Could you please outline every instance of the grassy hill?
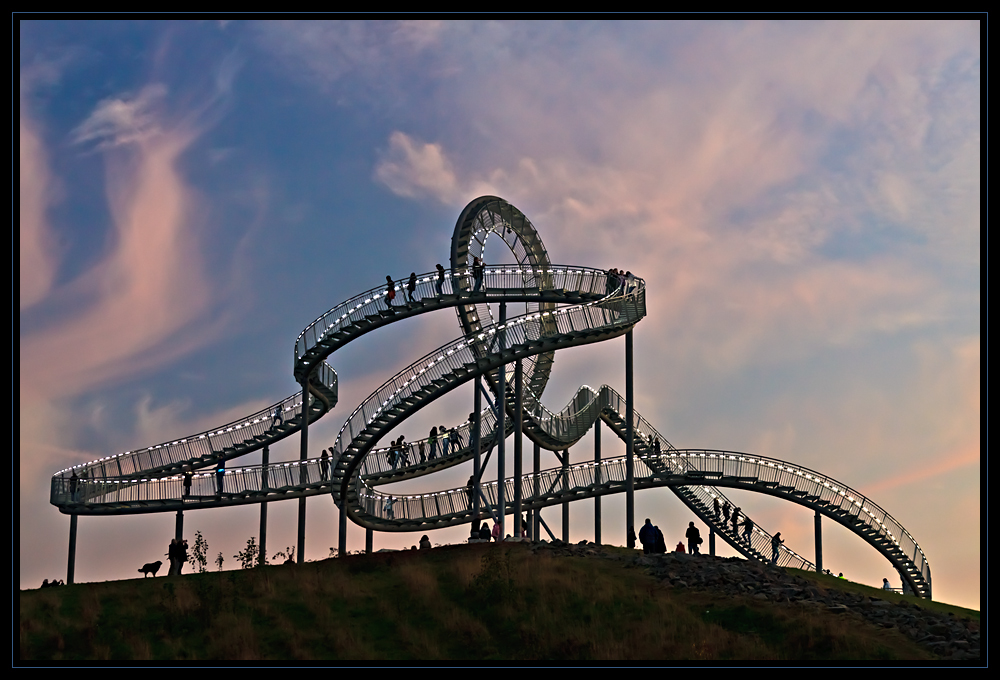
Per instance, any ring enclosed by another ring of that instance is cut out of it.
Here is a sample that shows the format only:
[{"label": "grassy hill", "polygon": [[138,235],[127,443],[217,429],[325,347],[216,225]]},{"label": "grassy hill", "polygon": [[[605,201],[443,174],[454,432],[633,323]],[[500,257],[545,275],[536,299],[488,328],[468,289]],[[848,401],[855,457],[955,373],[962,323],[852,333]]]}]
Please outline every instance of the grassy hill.
[{"label": "grassy hill", "polygon": [[[815,600],[839,590],[856,591],[842,597],[881,597],[880,591],[801,571],[794,576],[806,597],[777,602],[749,593],[733,594],[719,583],[709,587],[684,587],[685,570],[713,564],[708,556],[689,556],[689,561],[672,562],[669,577],[648,568],[649,559],[620,548],[480,544],[354,556],[305,564],[48,588],[20,593],[20,660],[172,660],[346,660],[369,661],[431,660],[497,661],[502,660],[583,660],[804,661],[905,660],[932,661],[940,657],[904,633],[905,626],[877,624],[848,607],[830,607]],[[978,641],[979,612],[904,598],[916,614],[964,619]],[[761,581],[760,564],[720,560],[752,572]]]}]

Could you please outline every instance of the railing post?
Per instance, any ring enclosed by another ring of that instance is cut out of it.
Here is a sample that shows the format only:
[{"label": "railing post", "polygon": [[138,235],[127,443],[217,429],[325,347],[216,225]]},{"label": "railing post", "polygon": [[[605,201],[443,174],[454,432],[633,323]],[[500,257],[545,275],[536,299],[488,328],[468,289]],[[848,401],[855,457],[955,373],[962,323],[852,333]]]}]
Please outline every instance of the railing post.
[{"label": "railing post", "polygon": [[[594,436],[595,468],[595,487],[599,487],[601,482],[601,421],[599,416],[595,422]],[[595,523],[594,532],[595,536],[594,541],[597,545],[601,545],[601,495],[595,495]]]},{"label": "railing post", "polygon": [[815,540],[815,555],[816,569],[817,573],[822,573],[823,569],[822,542],[821,519],[821,514],[818,509],[815,512],[814,520]]},{"label": "railing post", "polygon": [[627,546],[630,550],[635,547],[634,528],[634,398],[633,371],[633,331],[629,330],[625,337],[626,350],[625,354],[626,364],[626,467],[626,526]]},{"label": "railing post", "polygon": [[74,584],[75,568],[75,556],[77,537],[77,530],[78,514],[70,514],[70,528],[68,554],[67,575],[66,584]]}]

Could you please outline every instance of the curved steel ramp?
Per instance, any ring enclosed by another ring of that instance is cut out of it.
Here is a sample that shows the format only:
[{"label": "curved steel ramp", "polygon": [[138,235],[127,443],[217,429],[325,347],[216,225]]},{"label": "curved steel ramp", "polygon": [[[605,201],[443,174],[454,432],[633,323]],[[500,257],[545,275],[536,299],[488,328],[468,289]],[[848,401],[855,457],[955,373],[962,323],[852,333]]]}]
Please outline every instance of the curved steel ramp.
[{"label": "curved steel ramp", "polygon": [[[547,450],[565,449],[578,441],[599,418],[625,440],[624,399],[610,388],[582,388],[561,412],[548,411],[540,402],[557,349],[603,341],[627,333],[645,314],[645,281],[614,282],[604,270],[552,265],[534,227],[518,209],[498,197],[486,196],[472,201],[460,215],[453,238],[451,269],[420,276],[411,300],[404,280],[395,282],[396,300],[389,306],[385,286],[371,289],[334,307],[312,323],[296,338],[294,375],[311,393],[310,424],[337,404],[337,376],[325,359],[339,348],[373,330],[424,313],[454,307],[464,335],[420,359],[375,390],[348,418],[327,458],[225,470],[225,493],[217,494],[215,474],[196,471],[251,452],[297,432],[302,422],[302,392],[222,428],[140,450],[111,456],[59,472],[52,479],[51,502],[69,514],[127,514],[234,505],[330,493],[358,524],[383,531],[417,531],[466,523],[473,518],[466,488],[428,494],[395,496],[375,491],[377,485],[425,475],[473,458],[469,421],[457,428],[458,447],[433,457],[416,454],[432,451],[428,439],[410,443],[403,461],[376,447],[378,440],[427,404],[481,375],[496,395],[497,368],[521,358],[525,367],[522,413],[525,435]],[[889,560],[917,594],[930,598],[930,570],[923,552],[904,528],[874,503],[837,481],[790,463],[739,453],[676,449],[637,413],[635,417],[635,489],[665,486],[738,552],[752,559],[770,561],[771,535],[756,525],[749,542],[714,514],[713,500],[727,501],[717,487],[737,488],[776,496],[819,511],[863,538]],[[568,475],[560,468],[522,477],[522,508],[529,509],[624,491],[624,458],[572,466]],[[471,262],[483,255],[488,236],[498,236],[513,252],[517,265],[485,267],[478,282]],[[528,312],[499,325],[491,320],[489,302],[526,302]],[[813,569],[811,563],[783,545],[777,563]],[[482,448],[487,449],[496,426],[495,413],[484,410]],[[182,469],[192,469],[191,494],[184,496]],[[516,415],[515,396],[507,388],[506,412]],[[482,488],[496,506],[496,482]],[[513,498],[513,480],[507,480],[507,499]],[[661,454],[654,454],[653,440],[661,442]]]}]

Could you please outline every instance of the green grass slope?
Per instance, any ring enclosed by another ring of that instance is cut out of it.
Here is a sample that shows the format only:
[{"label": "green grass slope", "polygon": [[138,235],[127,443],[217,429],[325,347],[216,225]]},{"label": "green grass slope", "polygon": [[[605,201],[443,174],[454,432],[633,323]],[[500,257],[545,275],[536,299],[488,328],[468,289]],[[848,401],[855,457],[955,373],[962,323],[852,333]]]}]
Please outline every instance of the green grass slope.
[{"label": "green grass slope", "polygon": [[[521,544],[508,546],[484,544],[438,548],[433,550],[359,555],[299,565],[261,567],[251,570],[85,584],[20,592],[20,661],[154,660],[192,662],[215,660],[444,661],[558,660],[691,661],[934,661],[937,657],[895,628],[875,625],[856,615],[793,602],[777,603],[705,589],[674,587],[638,566],[634,551],[594,548],[587,557]],[[832,589],[846,584],[824,582],[817,587]]]}]

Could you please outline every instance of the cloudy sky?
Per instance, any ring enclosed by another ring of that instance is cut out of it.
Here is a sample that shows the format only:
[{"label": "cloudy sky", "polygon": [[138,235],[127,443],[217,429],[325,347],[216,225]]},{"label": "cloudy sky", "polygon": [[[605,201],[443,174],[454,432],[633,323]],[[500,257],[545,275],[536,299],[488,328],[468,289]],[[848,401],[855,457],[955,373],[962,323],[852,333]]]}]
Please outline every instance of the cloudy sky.
[{"label": "cloudy sky", "polygon": [[[981,48],[978,22],[114,22],[28,22],[20,29],[20,588],[65,576],[69,520],[48,503],[49,476],[68,465],[193,434],[238,418],[294,393],[292,347],[299,330],[335,304],[382,281],[446,265],[454,222],[469,199],[498,194],[523,210],[537,227],[554,263],[632,270],[648,281],[648,316],[636,328],[636,406],[674,445],[754,452],[817,469],[871,497],[910,530],[930,558],[935,599],[980,608],[980,280]],[[442,312],[367,336],[330,359],[340,376],[340,406],[310,429],[315,455],[330,443],[353,408],[393,373],[458,335],[454,312]],[[140,564],[162,558],[174,528],[172,514],[80,519],[76,573],[78,582],[133,578]],[[624,389],[624,340],[559,352],[545,403],[560,409],[581,383]],[[200,530],[228,568],[258,526],[258,506],[187,512],[186,534]],[[864,583],[898,582],[889,564],[856,536],[825,522],[824,565]],[[812,560],[812,514],[805,508],[756,495],[731,494],[756,520]],[[324,559],[336,542],[337,510],[328,496],[308,501],[306,559]],[[669,490],[638,493],[637,517],[650,517],[676,542],[691,517]],[[472,409],[469,385],[405,423],[398,431],[415,440],[433,425],[458,423]],[[268,552],[295,545],[296,502],[271,504]],[[623,544],[624,497],[604,499],[604,540]],[[470,471],[464,467],[403,486],[426,491],[462,486]],[[571,540],[593,537],[593,502],[573,505]],[[415,545],[420,535],[376,535],[376,548]],[[274,448],[271,459],[297,459],[297,438]],[[432,533],[433,543],[460,541],[465,527]],[[593,456],[589,437],[570,453],[575,462]],[[364,530],[349,526],[349,548],[363,548]],[[624,452],[605,435],[605,456]],[[542,514],[557,531],[558,508]]]}]

